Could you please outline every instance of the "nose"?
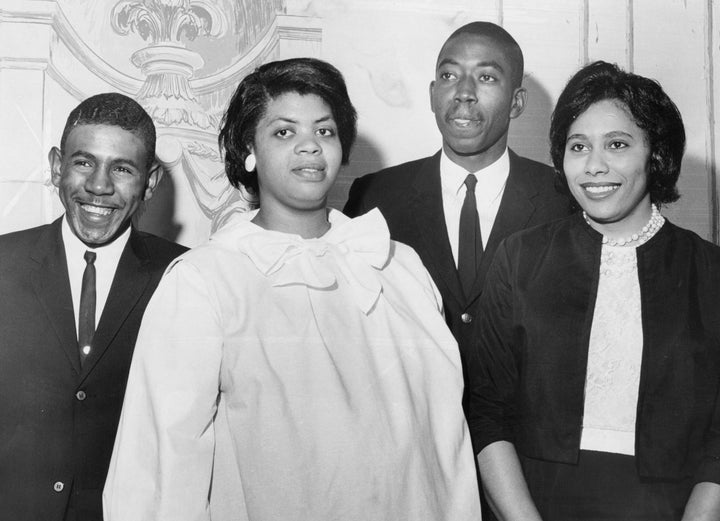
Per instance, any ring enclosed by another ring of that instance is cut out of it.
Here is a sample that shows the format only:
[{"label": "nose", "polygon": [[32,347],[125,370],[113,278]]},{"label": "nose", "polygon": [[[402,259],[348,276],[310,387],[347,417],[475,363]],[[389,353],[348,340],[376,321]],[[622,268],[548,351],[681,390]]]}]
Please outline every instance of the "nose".
[{"label": "nose", "polygon": [[458,102],[468,102],[472,103],[477,102],[477,97],[475,81],[472,76],[468,75],[460,78],[456,85],[455,100]]},{"label": "nose", "polygon": [[317,138],[314,133],[307,133],[302,135],[295,148],[295,154],[310,154],[315,155],[321,153],[321,148]]},{"label": "nose", "polygon": [[593,176],[608,173],[608,165],[602,149],[592,148],[588,156],[586,163],[586,174]]},{"label": "nose", "polygon": [[85,186],[85,190],[89,193],[96,195],[106,195],[114,193],[114,187],[109,169],[103,165],[98,165],[86,179]]}]

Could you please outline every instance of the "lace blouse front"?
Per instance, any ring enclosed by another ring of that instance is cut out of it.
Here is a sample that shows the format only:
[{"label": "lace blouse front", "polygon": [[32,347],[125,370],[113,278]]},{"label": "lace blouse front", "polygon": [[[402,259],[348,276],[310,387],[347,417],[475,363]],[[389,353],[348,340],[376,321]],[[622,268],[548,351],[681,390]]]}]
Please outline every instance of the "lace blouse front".
[{"label": "lace blouse front", "polygon": [[581,449],[635,455],[635,426],[643,343],[640,290],[637,267],[636,249],[632,247],[612,246],[605,243],[602,247],[598,289],[589,344]]}]

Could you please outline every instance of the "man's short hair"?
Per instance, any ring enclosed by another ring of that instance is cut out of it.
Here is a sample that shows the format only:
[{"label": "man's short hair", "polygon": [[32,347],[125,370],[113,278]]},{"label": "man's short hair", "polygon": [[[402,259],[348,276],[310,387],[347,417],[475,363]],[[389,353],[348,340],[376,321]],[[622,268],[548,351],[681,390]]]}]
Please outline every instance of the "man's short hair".
[{"label": "man's short hair", "polygon": [[63,152],[68,135],[72,129],[80,125],[106,125],[117,126],[136,135],[145,145],[147,156],[146,167],[150,168],[155,158],[156,132],[152,119],[140,105],[130,97],[117,93],[103,93],[88,98],[79,104],[69,115],[61,137],[60,148]]},{"label": "man's short hair", "polygon": [[505,51],[512,66],[512,72],[511,79],[513,83],[513,87],[521,87],[524,73],[524,59],[522,51],[516,40],[503,28],[493,23],[484,21],[477,21],[466,24],[454,31],[447,39],[443,47],[450,41],[459,36],[465,34],[490,38],[500,45]]}]

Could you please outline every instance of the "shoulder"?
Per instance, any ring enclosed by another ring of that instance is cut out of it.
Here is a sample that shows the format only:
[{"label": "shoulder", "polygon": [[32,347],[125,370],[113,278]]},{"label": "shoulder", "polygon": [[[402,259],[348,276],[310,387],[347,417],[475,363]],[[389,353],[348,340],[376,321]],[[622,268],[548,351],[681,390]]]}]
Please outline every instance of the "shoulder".
[{"label": "shoulder", "polygon": [[508,182],[517,189],[527,194],[533,201],[537,208],[541,209],[541,214],[545,215],[544,219],[553,219],[570,215],[573,207],[570,195],[561,189],[557,173],[553,168],[543,163],[527,158],[518,155],[509,149],[510,159],[510,176]]},{"label": "shoulder", "polygon": [[702,238],[696,233],[692,231],[678,226],[669,221],[666,222],[668,235],[679,250],[686,254],[692,254],[713,265],[717,268],[720,268],[720,246],[713,243]]},{"label": "shoulder", "polygon": [[432,168],[435,162],[439,163],[439,153],[432,156],[411,161],[390,167],[356,178],[351,185],[344,211],[347,215],[355,216],[363,213],[369,209],[376,206],[393,205],[397,202],[398,192],[406,190],[420,175]]},{"label": "shoulder", "polygon": [[165,266],[177,257],[188,251],[187,247],[146,232],[139,231],[134,229],[131,240],[141,243],[149,258],[155,263]]},{"label": "shoulder", "polygon": [[366,174],[355,179],[351,189],[376,190],[386,189],[389,187],[400,186],[404,186],[435,159],[435,156],[430,156],[386,168],[373,173]]},{"label": "shoulder", "polygon": [[505,239],[503,245],[503,249],[520,257],[527,257],[527,261],[531,259],[530,253],[536,253],[553,248],[566,243],[573,237],[577,235],[579,230],[583,227],[581,222],[582,218],[579,213],[527,228],[512,234]]},{"label": "shoulder", "polygon": [[545,164],[519,155],[509,148],[510,166],[511,170],[515,170],[532,175],[547,177],[555,177],[555,170],[550,166]]},{"label": "shoulder", "polygon": [[414,176],[423,168],[433,161],[436,157],[435,155],[418,159],[392,166],[370,174],[365,175],[360,178],[366,182],[387,182],[400,176],[405,178]]},{"label": "shoulder", "polygon": [[47,242],[51,238],[60,236],[53,233],[53,223],[0,235],[0,261],[4,263],[13,263],[15,259],[25,256],[30,252],[37,250],[39,244]]},{"label": "shoulder", "polygon": [[36,242],[43,234],[49,230],[52,225],[49,224],[39,226],[23,230],[8,233],[0,235],[0,245],[3,249],[19,247],[26,245],[30,245]]}]

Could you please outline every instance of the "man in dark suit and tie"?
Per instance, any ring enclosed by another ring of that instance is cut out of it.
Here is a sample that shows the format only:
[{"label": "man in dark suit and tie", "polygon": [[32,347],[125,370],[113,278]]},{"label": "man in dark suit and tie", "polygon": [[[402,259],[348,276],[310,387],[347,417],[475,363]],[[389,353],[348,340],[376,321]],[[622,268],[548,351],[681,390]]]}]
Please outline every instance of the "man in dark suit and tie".
[{"label": "man in dark suit and tie", "polygon": [[554,173],[550,167],[517,155],[507,148],[509,122],[523,112],[526,102],[526,90],[522,87],[523,55],[516,41],[502,27],[486,22],[474,22],[457,29],[444,44],[437,59],[435,80],[430,83],[431,107],[442,137],[442,149],[433,156],[409,162],[361,177],[353,182],[344,212],[353,217],[378,206],[388,222],[392,238],[410,245],[417,251],[443,296],[446,321],[458,341],[463,360],[472,336],[472,322],[476,318],[478,301],[489,265],[500,241],[513,232],[567,215],[570,211],[568,198],[555,190]]},{"label": "man in dark suit and tie", "polygon": [[0,236],[0,508],[1,518],[16,521],[101,521],[102,515],[101,495],[113,446],[133,349],[143,312],[167,264],[187,248],[134,229],[130,219],[156,188],[162,172],[155,161],[155,129],[151,118],[134,100],[119,94],[101,94],[87,99],[71,112],[58,147],[49,152],[52,184],[57,187],[66,214],[51,224]]}]

